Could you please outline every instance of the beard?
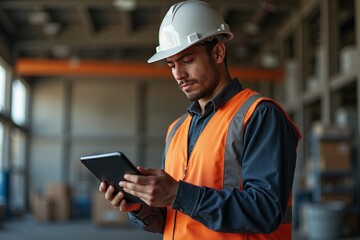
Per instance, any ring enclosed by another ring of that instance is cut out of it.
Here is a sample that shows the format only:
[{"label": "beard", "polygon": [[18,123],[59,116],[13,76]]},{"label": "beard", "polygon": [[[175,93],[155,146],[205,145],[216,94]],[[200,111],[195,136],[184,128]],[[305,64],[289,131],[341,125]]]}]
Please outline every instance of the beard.
[{"label": "beard", "polygon": [[196,94],[186,93],[185,94],[187,99],[191,102],[197,101],[198,100],[202,98],[202,97]]},{"label": "beard", "polygon": [[183,91],[186,96],[186,98],[190,101],[196,101],[200,99],[201,99],[202,95],[197,91],[193,90],[183,90],[183,85],[185,85],[189,84],[194,85],[198,83],[198,81],[196,80],[182,80],[178,82],[179,88]]},{"label": "beard", "polygon": [[[194,86],[198,84],[198,81],[196,80],[183,80],[179,82],[179,86],[186,96],[187,99],[192,102],[195,101],[197,101],[203,98],[205,98],[211,95],[214,89],[210,88],[200,88],[198,89]],[[182,85],[184,84],[192,84],[193,89],[185,90],[182,89]]]},{"label": "beard", "polygon": [[[212,98],[216,88],[219,82],[220,77],[220,73],[218,72],[217,67],[214,62],[215,61],[210,61],[208,65],[208,67],[206,67],[207,71],[200,75],[201,80],[199,80],[195,78],[183,79],[178,81],[178,85],[183,92],[184,92],[186,96],[189,101],[197,101],[204,98]],[[186,85],[190,84],[189,88],[187,90]],[[185,86],[185,90],[183,87]]]}]

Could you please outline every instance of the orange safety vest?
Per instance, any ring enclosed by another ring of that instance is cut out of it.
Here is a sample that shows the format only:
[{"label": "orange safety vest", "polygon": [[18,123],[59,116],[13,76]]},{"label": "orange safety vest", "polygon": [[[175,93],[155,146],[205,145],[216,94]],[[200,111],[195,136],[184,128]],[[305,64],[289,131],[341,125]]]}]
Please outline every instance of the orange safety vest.
[{"label": "orange safety vest", "polygon": [[[238,130],[244,128],[246,123],[252,114],[258,103],[263,100],[272,100],[264,97],[249,89],[245,89],[237,94],[215,113],[200,135],[192,152],[188,160],[188,132],[191,120],[190,114],[179,121],[175,121],[169,128],[167,136],[167,144],[165,150],[165,171],[171,175],[174,179],[184,181],[199,186],[204,186],[221,190],[227,188],[237,188],[242,191],[241,166],[241,152],[238,148],[242,146],[242,137]],[[185,240],[201,239],[212,240],[247,239],[251,240],[268,239],[282,239],[287,240],[291,239],[291,214],[292,196],[290,196],[288,204],[287,216],[283,216],[283,220],[278,229],[269,234],[239,233],[225,233],[213,231],[204,225],[179,211],[173,210],[170,205],[167,210],[166,222],[164,232],[164,240]],[[300,134],[296,126],[293,124],[298,132]],[[234,175],[238,178],[234,180]],[[232,175],[230,179],[228,175]],[[288,118],[291,123],[293,122]]]}]

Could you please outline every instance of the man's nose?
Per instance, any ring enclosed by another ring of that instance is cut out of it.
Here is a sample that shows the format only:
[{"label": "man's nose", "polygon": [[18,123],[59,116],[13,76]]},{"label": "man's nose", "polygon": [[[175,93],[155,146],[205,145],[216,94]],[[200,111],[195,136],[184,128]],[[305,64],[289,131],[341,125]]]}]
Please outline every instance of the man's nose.
[{"label": "man's nose", "polygon": [[186,72],[183,68],[179,67],[175,67],[172,72],[175,79],[179,81],[180,80],[181,80],[187,77],[187,73]]}]

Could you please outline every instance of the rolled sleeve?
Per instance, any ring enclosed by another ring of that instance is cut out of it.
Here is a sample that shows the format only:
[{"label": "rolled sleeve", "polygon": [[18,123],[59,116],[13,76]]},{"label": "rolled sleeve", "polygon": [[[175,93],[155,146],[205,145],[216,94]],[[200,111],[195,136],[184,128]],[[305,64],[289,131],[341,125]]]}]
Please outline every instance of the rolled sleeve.
[{"label": "rolled sleeve", "polygon": [[145,230],[150,232],[163,233],[165,224],[166,212],[166,208],[156,208],[150,207],[146,205],[143,205],[141,211],[137,213],[131,212],[128,214],[131,221],[132,222],[141,229]]},{"label": "rolled sleeve", "polygon": [[200,191],[200,187],[181,181],[180,180],[177,194],[172,206],[172,208],[190,216],[193,216],[195,209],[196,204],[199,198]]}]

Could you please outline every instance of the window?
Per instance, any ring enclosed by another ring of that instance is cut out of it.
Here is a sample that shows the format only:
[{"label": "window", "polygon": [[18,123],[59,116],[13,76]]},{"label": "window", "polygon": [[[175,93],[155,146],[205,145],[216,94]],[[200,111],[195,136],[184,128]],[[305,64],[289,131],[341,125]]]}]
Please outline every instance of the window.
[{"label": "window", "polygon": [[11,165],[12,169],[17,171],[21,171],[25,169],[25,156],[26,140],[26,136],[21,130],[17,129],[13,129],[11,135]]},{"label": "window", "polygon": [[18,129],[14,129],[11,133],[11,150],[10,165],[11,169],[10,190],[11,193],[10,198],[10,208],[13,213],[20,213],[24,211],[26,207],[25,198],[26,200],[25,191],[25,179],[26,175],[25,173],[26,165],[25,161],[26,143],[26,135],[22,131]]},{"label": "window", "polygon": [[24,84],[19,80],[15,80],[13,83],[12,88],[12,105],[11,114],[12,120],[16,123],[20,125],[24,125],[26,122],[26,109],[27,97],[26,88]]},{"label": "window", "polygon": [[[2,62],[0,57],[0,205],[5,201],[10,203],[7,207],[11,213],[17,213],[24,212],[26,208],[26,150],[27,130],[26,126],[27,120],[27,111],[29,92],[26,83],[18,79],[14,81],[10,85],[10,78],[7,65]],[[17,125],[23,126],[20,129]]]},{"label": "window", "polygon": [[3,145],[5,144],[3,144],[4,136],[4,127],[1,121],[0,124],[0,171],[1,171],[4,165],[3,159],[4,151]]},{"label": "window", "polygon": [[4,110],[5,108],[5,91],[6,75],[6,71],[4,67],[0,65],[0,112]]},{"label": "window", "polygon": [[4,150],[3,144],[4,138],[4,126],[2,122],[0,120],[0,206],[5,204],[6,200],[5,196],[5,190],[4,192],[5,186],[4,188],[5,184],[3,173],[4,165],[4,158],[3,160]]}]

